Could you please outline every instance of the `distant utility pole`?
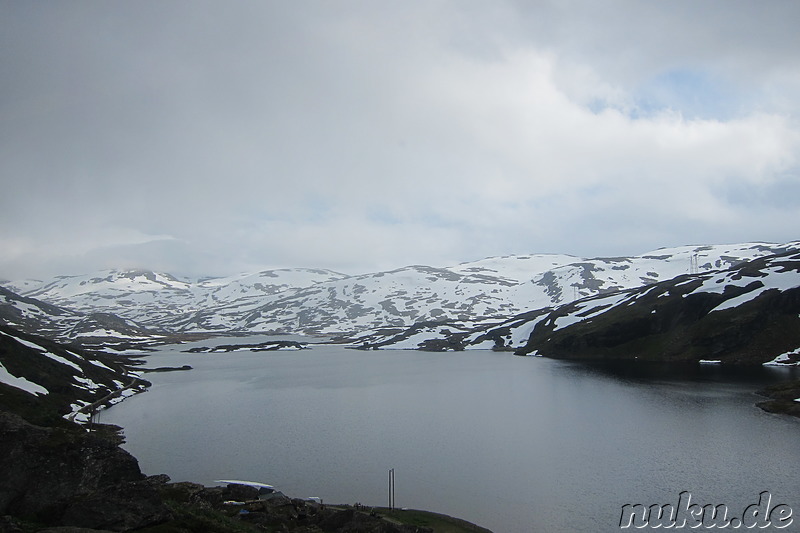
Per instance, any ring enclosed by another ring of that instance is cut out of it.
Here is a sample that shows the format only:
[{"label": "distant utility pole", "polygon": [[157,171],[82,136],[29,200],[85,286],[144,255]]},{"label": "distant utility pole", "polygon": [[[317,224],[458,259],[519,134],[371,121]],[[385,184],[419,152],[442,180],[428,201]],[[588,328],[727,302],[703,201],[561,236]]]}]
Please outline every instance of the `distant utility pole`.
[{"label": "distant utility pole", "polygon": [[394,468],[390,468],[388,472],[388,508],[393,511],[395,507],[395,483]]}]

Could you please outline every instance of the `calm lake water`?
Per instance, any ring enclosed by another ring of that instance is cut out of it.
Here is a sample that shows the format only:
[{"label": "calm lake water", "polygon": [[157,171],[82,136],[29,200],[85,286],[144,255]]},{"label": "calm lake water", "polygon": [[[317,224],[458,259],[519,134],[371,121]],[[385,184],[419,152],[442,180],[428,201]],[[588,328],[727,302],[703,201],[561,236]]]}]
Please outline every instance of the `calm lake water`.
[{"label": "calm lake water", "polygon": [[153,388],[99,414],[99,421],[124,426],[128,448],[147,474],[166,473],[175,481],[192,481],[210,485],[220,479],[239,479],[271,483],[291,497],[320,496],[325,502],[387,505],[387,469],[395,468],[396,506],[431,510],[464,518],[500,533],[618,532],[621,508],[626,503],[677,504],[680,491],[691,491],[693,504],[728,504],[730,516],[737,516],[764,491],[772,492],[772,504],[785,503],[793,508],[796,521],[787,531],[800,531],[800,421],[759,411],[753,391],[765,384],[789,378],[792,370],[768,368],[733,373],[713,364],[677,371],[634,364],[615,368],[481,351],[432,353],[408,351],[357,351],[334,346],[317,346],[310,350],[254,353],[187,354],[169,348],[148,357],[148,367],[193,365],[192,371],[147,374]]}]

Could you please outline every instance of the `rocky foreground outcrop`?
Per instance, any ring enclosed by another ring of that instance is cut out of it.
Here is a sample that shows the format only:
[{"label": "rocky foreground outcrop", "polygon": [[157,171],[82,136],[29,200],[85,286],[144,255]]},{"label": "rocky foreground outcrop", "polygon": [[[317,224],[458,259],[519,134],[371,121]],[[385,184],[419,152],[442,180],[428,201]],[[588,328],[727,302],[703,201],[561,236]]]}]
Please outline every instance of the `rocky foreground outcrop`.
[{"label": "rocky foreground outcrop", "polygon": [[9,515],[28,522],[46,525],[64,525],[124,531],[166,521],[171,514],[153,485],[141,472],[135,458],[98,432],[87,432],[81,429],[43,427],[34,425],[11,413],[0,412],[0,471],[4,472],[0,480],[0,515]]},{"label": "rocky foreground outcrop", "polygon": [[45,427],[34,425],[14,413],[0,412],[0,533],[39,531],[83,532],[100,531],[186,532],[265,531],[419,533],[433,531],[427,528],[394,524],[374,515],[351,508],[332,508],[276,493],[268,500],[260,500],[257,488],[237,484],[210,488],[191,483],[170,483],[167,475],[145,477],[140,470],[136,459],[117,445],[121,442],[115,426],[98,426],[92,431],[77,427]]}]

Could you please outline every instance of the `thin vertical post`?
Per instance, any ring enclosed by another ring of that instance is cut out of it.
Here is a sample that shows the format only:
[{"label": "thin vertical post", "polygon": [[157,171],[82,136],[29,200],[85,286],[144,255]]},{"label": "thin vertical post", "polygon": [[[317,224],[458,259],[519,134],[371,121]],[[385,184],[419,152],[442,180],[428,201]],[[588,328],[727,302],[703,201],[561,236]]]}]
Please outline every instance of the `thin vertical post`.
[{"label": "thin vertical post", "polygon": [[388,472],[388,508],[393,511],[395,504],[395,485],[394,468],[390,468]]}]

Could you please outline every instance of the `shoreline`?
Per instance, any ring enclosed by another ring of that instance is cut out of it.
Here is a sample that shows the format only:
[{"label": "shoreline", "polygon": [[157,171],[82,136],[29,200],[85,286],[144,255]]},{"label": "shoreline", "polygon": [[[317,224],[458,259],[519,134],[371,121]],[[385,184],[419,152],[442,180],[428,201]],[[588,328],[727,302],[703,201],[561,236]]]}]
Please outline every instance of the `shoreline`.
[{"label": "shoreline", "polygon": [[785,415],[800,418],[800,380],[793,380],[767,387],[755,392],[759,395],[770,399],[756,403],[757,407],[769,413]]}]

